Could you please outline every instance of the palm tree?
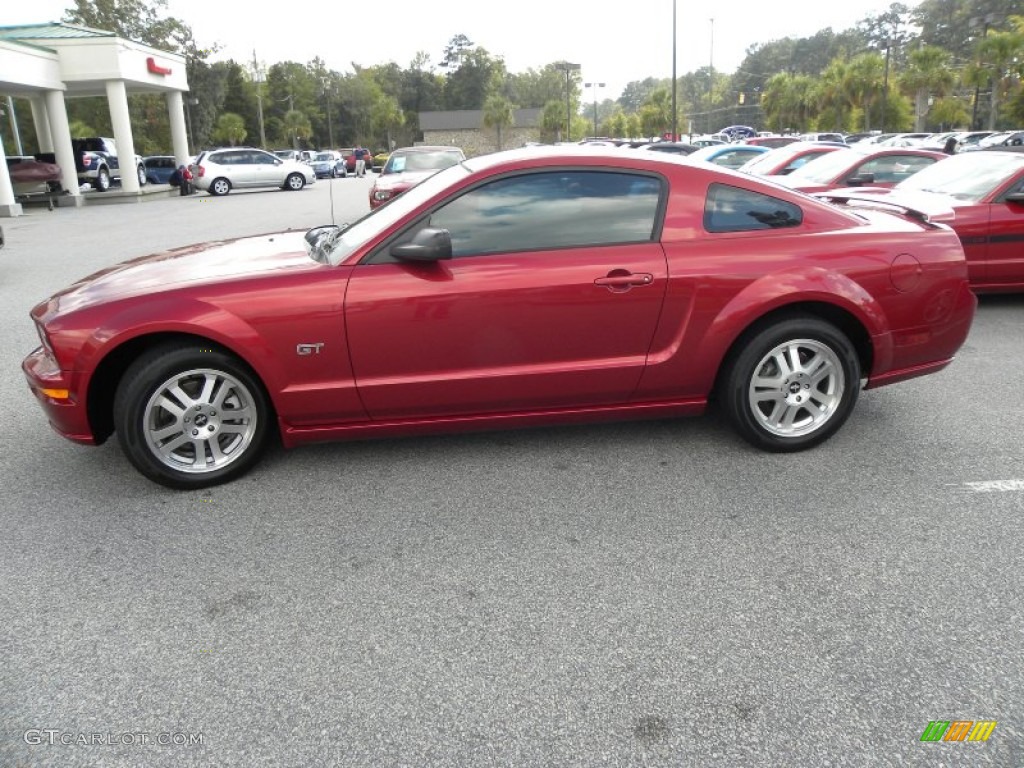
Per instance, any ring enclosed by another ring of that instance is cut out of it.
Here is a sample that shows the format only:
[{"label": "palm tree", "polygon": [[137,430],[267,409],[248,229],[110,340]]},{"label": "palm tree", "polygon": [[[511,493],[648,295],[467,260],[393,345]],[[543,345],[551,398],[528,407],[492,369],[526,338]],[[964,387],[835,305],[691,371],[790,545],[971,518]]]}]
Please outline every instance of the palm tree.
[{"label": "palm tree", "polygon": [[901,79],[902,85],[915,94],[915,131],[920,132],[924,130],[928,109],[928,98],[932,95],[944,97],[955,83],[955,77],[950,67],[951,55],[944,49],[934,46],[925,45],[909,53],[909,64]]},{"label": "palm tree", "polygon": [[282,123],[282,130],[287,141],[292,145],[294,149],[298,149],[298,139],[307,138],[312,135],[312,128],[309,120],[301,111],[292,109],[285,113]]},{"label": "palm tree", "polygon": [[213,136],[214,140],[220,142],[233,146],[244,140],[247,134],[244,120],[240,115],[231,112],[227,112],[220,115],[217,121]]},{"label": "palm tree", "polygon": [[831,61],[822,73],[818,83],[817,91],[819,114],[818,129],[829,128],[844,131],[851,127],[849,123],[851,105],[846,92],[847,66],[846,62],[843,58],[837,57]]},{"label": "palm tree", "polygon": [[496,129],[497,137],[497,150],[502,150],[502,129],[514,126],[514,107],[508,99],[499,93],[491,93],[485,101],[483,109],[483,123],[485,127]]},{"label": "palm tree", "polygon": [[1012,68],[1024,51],[1024,32],[995,32],[981,39],[977,46],[978,61],[975,66],[977,71],[973,73],[977,82],[986,76],[991,85],[990,112],[988,130],[995,130],[1001,92],[1009,90],[1013,75]]},{"label": "palm tree", "polygon": [[857,105],[864,111],[864,131],[870,131],[870,114],[872,106],[879,100],[879,95],[883,92],[884,72],[884,59],[879,53],[864,53],[852,59],[846,71],[845,90],[851,103]]}]

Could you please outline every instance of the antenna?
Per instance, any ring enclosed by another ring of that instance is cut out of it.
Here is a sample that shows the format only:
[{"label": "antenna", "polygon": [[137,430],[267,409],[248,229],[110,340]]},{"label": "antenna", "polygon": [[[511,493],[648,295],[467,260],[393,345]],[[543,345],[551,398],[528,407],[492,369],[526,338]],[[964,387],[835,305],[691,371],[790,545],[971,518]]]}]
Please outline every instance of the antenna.
[{"label": "antenna", "polygon": [[[330,197],[330,204],[331,224],[335,225],[334,201],[333,192],[334,187],[333,183],[329,183]],[[329,182],[335,181],[334,177],[333,172],[329,177]]]}]

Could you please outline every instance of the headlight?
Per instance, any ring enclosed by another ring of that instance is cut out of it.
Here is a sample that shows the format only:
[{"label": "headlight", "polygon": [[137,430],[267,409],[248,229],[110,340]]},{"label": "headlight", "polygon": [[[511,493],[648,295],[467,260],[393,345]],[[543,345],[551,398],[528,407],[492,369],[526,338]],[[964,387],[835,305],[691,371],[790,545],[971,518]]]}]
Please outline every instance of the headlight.
[{"label": "headlight", "polygon": [[375,190],[373,193],[373,199],[377,201],[384,201],[389,199],[392,195],[391,191],[387,190]]},{"label": "headlight", "polygon": [[37,322],[36,325],[37,333],[41,342],[41,344],[46,351],[52,358],[56,359],[56,358],[53,348],[42,324]]}]

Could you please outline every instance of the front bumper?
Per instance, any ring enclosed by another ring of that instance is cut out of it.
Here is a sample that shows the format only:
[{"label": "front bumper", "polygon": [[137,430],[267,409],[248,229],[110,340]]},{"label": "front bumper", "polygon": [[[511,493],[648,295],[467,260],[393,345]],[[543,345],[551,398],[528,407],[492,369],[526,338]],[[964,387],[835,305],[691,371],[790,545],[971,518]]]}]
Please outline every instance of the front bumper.
[{"label": "front bumper", "polygon": [[[60,370],[55,360],[41,345],[26,357],[21,365],[30,389],[40,404],[52,428],[60,435],[74,442],[91,445],[98,444],[89,425],[87,410],[84,403],[74,389],[76,376]],[[66,396],[55,394],[64,391]]]}]

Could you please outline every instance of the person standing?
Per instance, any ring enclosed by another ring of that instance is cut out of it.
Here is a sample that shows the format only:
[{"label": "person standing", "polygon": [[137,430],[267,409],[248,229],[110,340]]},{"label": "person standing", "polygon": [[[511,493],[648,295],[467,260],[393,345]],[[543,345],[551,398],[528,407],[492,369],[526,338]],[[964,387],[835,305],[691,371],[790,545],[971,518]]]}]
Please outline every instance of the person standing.
[{"label": "person standing", "polygon": [[365,176],[365,150],[358,148],[355,150],[356,158],[356,176],[361,177]]}]

